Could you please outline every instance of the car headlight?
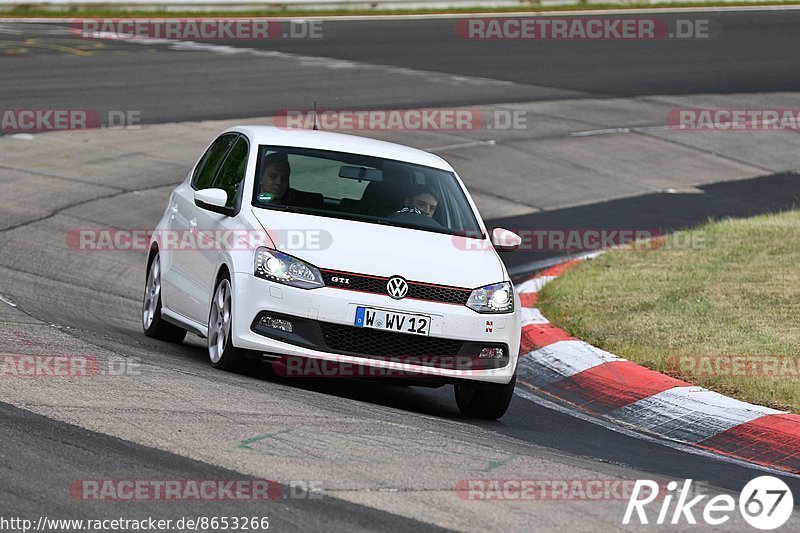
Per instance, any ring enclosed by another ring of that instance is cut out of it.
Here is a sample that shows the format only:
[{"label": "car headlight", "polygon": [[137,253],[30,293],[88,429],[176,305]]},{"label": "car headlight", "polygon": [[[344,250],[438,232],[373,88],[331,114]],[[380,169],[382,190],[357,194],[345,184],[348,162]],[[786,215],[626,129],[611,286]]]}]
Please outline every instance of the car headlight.
[{"label": "car headlight", "polygon": [[320,273],[316,267],[284,253],[264,247],[256,249],[254,271],[254,275],[261,278],[288,285],[305,289],[324,287],[324,282]]},{"label": "car headlight", "polygon": [[514,311],[514,297],[513,288],[510,282],[504,282],[489,285],[473,290],[466,305],[471,309],[479,313],[506,313]]}]

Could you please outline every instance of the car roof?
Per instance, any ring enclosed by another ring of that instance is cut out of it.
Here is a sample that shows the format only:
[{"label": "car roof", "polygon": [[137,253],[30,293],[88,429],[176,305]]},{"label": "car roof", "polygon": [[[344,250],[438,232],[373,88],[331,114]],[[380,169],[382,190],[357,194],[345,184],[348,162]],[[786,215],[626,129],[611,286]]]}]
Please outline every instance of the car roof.
[{"label": "car roof", "polygon": [[254,144],[309,148],[342,152],[379,157],[432,167],[449,171],[453,171],[452,167],[444,160],[438,156],[421,150],[398,144],[352,135],[316,130],[293,128],[282,128],[271,126],[240,125],[229,128],[227,132],[238,132],[246,134]]}]

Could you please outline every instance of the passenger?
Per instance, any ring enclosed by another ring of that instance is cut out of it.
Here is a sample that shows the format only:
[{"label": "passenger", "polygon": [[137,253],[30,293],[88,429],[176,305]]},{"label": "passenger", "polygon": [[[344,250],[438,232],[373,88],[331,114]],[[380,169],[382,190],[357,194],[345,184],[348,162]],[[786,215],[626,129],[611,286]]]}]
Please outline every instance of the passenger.
[{"label": "passenger", "polygon": [[424,215],[430,218],[433,217],[439,202],[438,196],[433,190],[426,186],[421,185],[417,185],[412,188],[411,195],[405,199],[403,208],[395,214],[406,213],[411,213]]},{"label": "passenger", "polygon": [[417,226],[425,226],[433,228],[442,228],[441,224],[432,218],[438,206],[439,199],[436,193],[428,187],[420,185],[415,185],[412,189],[411,193],[404,201],[404,207],[387,218],[408,223]]}]

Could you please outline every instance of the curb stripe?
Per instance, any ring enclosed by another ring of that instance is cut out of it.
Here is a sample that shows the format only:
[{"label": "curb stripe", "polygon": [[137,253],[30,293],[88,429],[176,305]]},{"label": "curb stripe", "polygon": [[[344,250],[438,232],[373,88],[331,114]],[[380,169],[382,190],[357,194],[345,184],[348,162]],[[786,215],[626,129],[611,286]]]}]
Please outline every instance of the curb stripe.
[{"label": "curb stripe", "polygon": [[518,286],[517,289],[518,293],[522,294],[529,293],[536,293],[540,291],[544,286],[555,278],[555,276],[545,276],[539,275],[526,281]]},{"label": "curb stripe", "polygon": [[737,426],[769,414],[777,414],[781,412],[767,408],[751,405],[696,386],[685,386],[671,389],[608,413],[609,417],[631,424],[664,437],[694,444]]},{"label": "curb stripe", "polygon": [[796,473],[800,473],[800,415],[790,414],[771,414],[734,427],[700,442],[698,446],[709,450],[767,466],[780,468]]},{"label": "curb stripe", "polygon": [[546,269],[518,286],[522,313],[522,333],[518,371],[520,382],[593,415],[611,419],[638,430],[760,465],[800,474],[800,416],[736,400],[637,365],[568,335],[565,331],[551,324],[536,307],[538,292],[549,282],[583,259],[574,259]]},{"label": "curb stripe", "polygon": [[521,322],[523,328],[530,325],[535,324],[548,324],[549,322],[541,313],[538,308],[524,308],[520,310],[522,311]]},{"label": "curb stripe", "polygon": [[569,335],[563,330],[548,323],[546,324],[530,324],[523,327],[520,353],[527,353],[534,350],[539,349],[563,340],[577,340]]},{"label": "curb stripe", "polygon": [[617,361],[599,365],[549,385],[544,390],[595,414],[604,414],[677,387],[689,386],[688,383],[645,368],[628,361]]},{"label": "curb stripe", "polygon": [[519,359],[518,370],[527,383],[536,387],[541,387],[610,361],[619,361],[620,359],[612,354],[595,348],[580,340],[563,340],[542,348],[538,349]]},{"label": "curb stripe", "polygon": [[531,308],[535,306],[537,301],[537,292],[519,292],[521,307],[526,308]]},{"label": "curb stripe", "polygon": [[563,263],[550,267],[539,273],[539,276],[544,277],[557,277],[564,273],[568,269],[580,263],[583,259],[573,259]]}]

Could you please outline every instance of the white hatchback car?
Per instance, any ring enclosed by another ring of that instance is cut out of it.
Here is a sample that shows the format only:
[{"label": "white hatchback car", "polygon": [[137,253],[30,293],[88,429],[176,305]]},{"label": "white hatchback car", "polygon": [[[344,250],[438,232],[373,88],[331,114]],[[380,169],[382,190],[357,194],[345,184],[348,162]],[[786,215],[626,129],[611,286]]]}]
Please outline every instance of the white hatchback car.
[{"label": "white hatchback car", "polygon": [[188,331],[207,338],[211,365],[227,370],[237,366],[244,356],[272,359],[274,364],[302,368],[296,361],[370,370],[368,377],[399,377],[423,386],[454,384],[458,408],[467,416],[494,419],[504,415],[513,396],[521,331],[520,300],[495,249],[514,249],[522,240],[509,230],[495,229],[490,237],[471,197],[451,166],[436,155],[396,144],[329,132],[281,129],[264,126],[244,126],[228,129],[213,141],[187,178],[172,192],[168,206],[151,239],[142,316],[145,335],[179,343]]}]

